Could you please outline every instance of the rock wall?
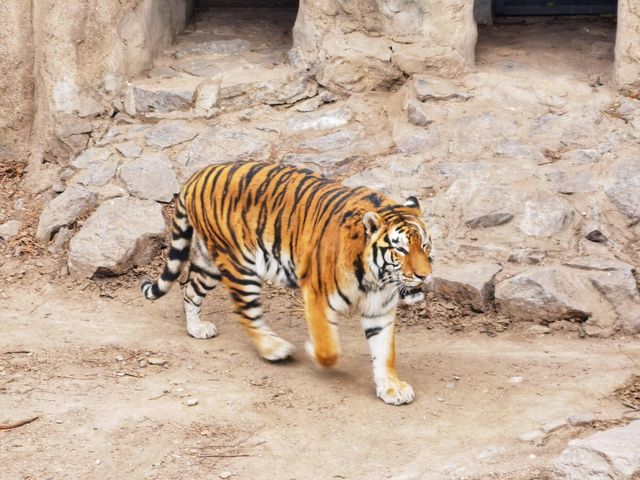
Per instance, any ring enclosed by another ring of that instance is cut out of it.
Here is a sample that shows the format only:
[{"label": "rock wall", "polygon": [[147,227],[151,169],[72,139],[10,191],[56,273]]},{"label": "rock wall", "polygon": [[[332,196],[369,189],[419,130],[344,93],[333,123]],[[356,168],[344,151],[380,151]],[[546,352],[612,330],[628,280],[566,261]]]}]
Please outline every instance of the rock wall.
[{"label": "rock wall", "polygon": [[294,48],[290,54],[293,65],[308,65],[317,69],[316,78],[321,85],[343,92],[357,92],[387,88],[409,75],[419,72],[435,72],[443,76],[457,76],[473,67],[477,31],[473,16],[473,2],[469,0],[383,0],[359,2],[352,0],[302,0],[294,29]]},{"label": "rock wall", "polygon": [[33,89],[31,80],[33,75],[33,45],[31,33],[31,9],[28,2],[11,0],[0,0],[0,59],[0,92],[2,92],[2,102],[0,102],[0,163],[18,158],[24,155],[26,144],[23,140],[28,137],[33,113]]},{"label": "rock wall", "polygon": [[121,1],[81,0],[40,0],[32,4],[34,58],[35,115],[30,164],[32,172],[36,172],[39,165],[45,162],[64,166],[76,153],[86,147],[92,133],[100,128],[99,117],[121,108],[118,97],[129,78],[152,66],[154,58],[161,49],[167,46],[186,23],[192,6],[190,0],[168,2],[161,0],[125,0]]},{"label": "rock wall", "polygon": [[616,82],[619,88],[629,90],[637,94],[640,92],[640,3],[635,0],[620,0],[618,3],[618,23],[616,40],[615,59],[615,74]]}]

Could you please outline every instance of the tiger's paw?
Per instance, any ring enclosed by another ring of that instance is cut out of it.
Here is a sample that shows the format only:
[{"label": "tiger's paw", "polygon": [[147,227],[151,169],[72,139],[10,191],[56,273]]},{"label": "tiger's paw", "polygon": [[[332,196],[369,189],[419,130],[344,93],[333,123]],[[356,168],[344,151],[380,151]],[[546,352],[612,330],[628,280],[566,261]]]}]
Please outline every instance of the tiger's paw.
[{"label": "tiger's paw", "polygon": [[388,381],[386,382],[381,382],[376,387],[376,392],[378,397],[388,404],[395,405],[399,405],[411,403],[415,395],[411,386],[405,382],[397,381]]},{"label": "tiger's paw", "polygon": [[290,358],[294,351],[294,346],[289,342],[275,335],[265,335],[261,338],[260,343],[257,347],[261,357],[271,362],[277,362]]},{"label": "tiger's paw", "polygon": [[328,351],[321,351],[315,347],[311,341],[307,341],[305,344],[305,349],[307,353],[315,363],[324,367],[329,367],[334,366],[337,362],[339,358],[340,354],[339,348]]},{"label": "tiger's paw", "polygon": [[213,323],[204,321],[199,321],[197,322],[193,321],[187,323],[187,330],[190,335],[195,338],[201,339],[205,339],[213,337],[217,335],[217,328]]}]

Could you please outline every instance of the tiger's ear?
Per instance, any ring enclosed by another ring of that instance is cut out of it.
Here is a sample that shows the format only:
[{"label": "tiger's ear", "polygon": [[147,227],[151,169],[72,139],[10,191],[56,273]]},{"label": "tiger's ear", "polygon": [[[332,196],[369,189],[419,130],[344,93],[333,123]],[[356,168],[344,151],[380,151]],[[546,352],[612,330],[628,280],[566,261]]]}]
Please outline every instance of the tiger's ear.
[{"label": "tiger's ear", "polygon": [[420,205],[418,199],[414,196],[409,196],[405,201],[404,205],[408,207],[415,208],[419,210],[420,210]]},{"label": "tiger's ear", "polygon": [[380,227],[382,220],[379,214],[375,212],[370,211],[365,213],[363,220],[367,237],[369,237],[375,233]]}]

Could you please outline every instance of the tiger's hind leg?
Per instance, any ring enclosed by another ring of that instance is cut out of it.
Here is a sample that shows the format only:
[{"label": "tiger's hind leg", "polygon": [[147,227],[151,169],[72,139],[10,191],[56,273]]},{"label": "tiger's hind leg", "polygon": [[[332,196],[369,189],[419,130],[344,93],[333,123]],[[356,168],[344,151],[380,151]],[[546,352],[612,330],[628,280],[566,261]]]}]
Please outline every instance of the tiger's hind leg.
[{"label": "tiger's hind leg", "polygon": [[183,304],[185,313],[187,330],[192,337],[202,339],[210,338],[216,336],[217,332],[216,326],[211,322],[201,320],[201,305],[206,295],[217,286],[221,278],[220,272],[211,260],[203,241],[198,237],[196,244],[195,252],[191,261],[189,272],[188,279],[183,288]]},{"label": "tiger's hind leg", "polygon": [[260,356],[269,361],[275,362],[287,359],[293,352],[294,348],[292,344],[278,336],[264,321],[262,305],[260,297],[262,289],[262,284],[257,274],[253,274],[250,268],[242,267],[235,267],[230,265],[223,270],[223,276],[222,280],[229,290],[235,305],[235,313],[251,339]]}]

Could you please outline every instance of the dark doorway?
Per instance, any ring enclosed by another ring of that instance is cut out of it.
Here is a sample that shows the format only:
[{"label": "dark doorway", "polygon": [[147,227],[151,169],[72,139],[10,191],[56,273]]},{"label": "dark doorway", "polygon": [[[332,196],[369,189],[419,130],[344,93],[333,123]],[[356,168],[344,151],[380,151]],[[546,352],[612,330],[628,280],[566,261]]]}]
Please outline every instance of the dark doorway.
[{"label": "dark doorway", "polygon": [[616,13],[617,7],[617,0],[494,0],[494,14],[497,16],[554,15],[579,15],[602,14],[612,14]]}]

